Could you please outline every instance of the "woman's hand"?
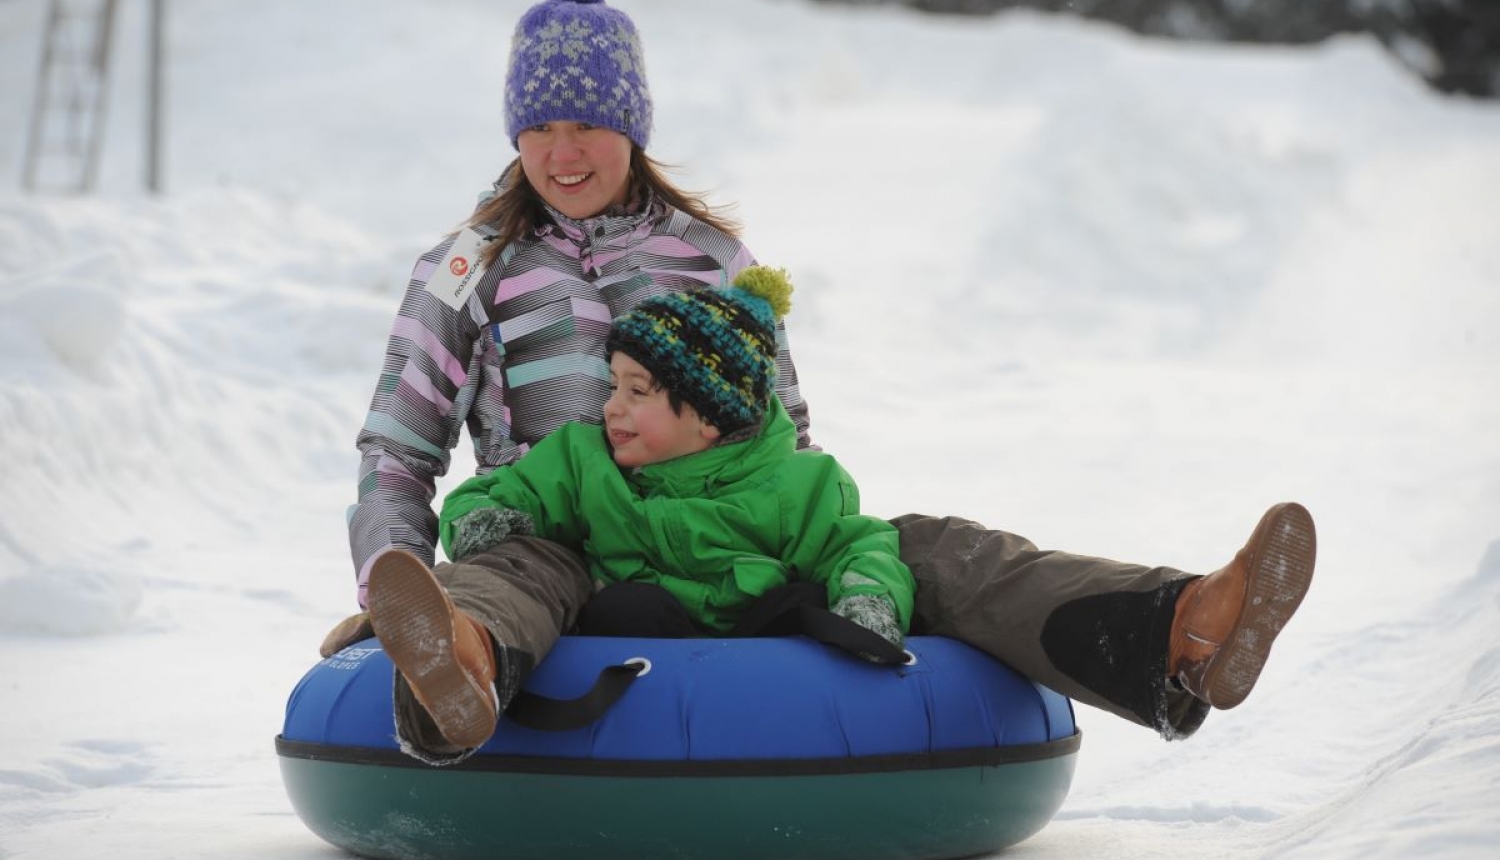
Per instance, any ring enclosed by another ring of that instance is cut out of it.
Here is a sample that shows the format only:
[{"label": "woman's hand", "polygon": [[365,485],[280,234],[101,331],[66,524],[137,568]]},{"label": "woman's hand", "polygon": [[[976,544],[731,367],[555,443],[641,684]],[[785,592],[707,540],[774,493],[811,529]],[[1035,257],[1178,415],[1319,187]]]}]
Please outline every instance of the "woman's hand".
[{"label": "woman's hand", "polygon": [[328,658],[349,646],[374,636],[374,631],[368,612],[360,612],[341,621],[327,634],[320,647],[319,652],[321,657]]}]

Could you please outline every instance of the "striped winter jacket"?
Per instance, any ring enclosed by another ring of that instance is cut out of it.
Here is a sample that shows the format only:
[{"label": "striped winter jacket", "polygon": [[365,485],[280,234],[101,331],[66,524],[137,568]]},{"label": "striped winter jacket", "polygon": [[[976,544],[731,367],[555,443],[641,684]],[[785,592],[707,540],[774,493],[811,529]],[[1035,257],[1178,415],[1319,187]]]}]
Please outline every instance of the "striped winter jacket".
[{"label": "striped winter jacket", "polygon": [[[480,474],[519,459],[531,445],[570,420],[600,422],[609,391],[605,343],[612,319],[647,297],[673,291],[726,286],[738,272],[756,261],[739,240],[664,204],[650,200],[637,214],[610,213],[577,222],[549,209],[554,223],[507,247],[457,312],[427,288],[455,239],[449,236],[417,261],[394,325],[368,417],[356,441],[362,455],[357,502],[349,511],[350,544],[363,607],[369,562],[383,549],[396,545],[432,563],[438,523],[431,505],[437,476],[445,474],[462,426],[468,425]],[[778,394],[796,424],[799,448],[808,446],[808,411],[800,395],[783,328],[778,328]]]}]

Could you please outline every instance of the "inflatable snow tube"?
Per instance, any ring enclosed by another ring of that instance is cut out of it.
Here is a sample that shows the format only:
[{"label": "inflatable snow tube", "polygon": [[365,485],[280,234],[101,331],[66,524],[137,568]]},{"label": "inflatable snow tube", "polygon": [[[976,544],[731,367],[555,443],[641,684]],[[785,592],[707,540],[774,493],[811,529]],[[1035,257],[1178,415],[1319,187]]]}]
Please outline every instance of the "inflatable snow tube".
[{"label": "inflatable snow tube", "polygon": [[487,745],[459,765],[432,768],[402,754],[395,743],[391,704],[392,666],[374,639],[351,647],[313,667],[292,692],[276,744],[286,789],[300,818],[317,836],[366,857],[511,860],[715,860],[860,860],[952,858],[991,852],[1026,838],[1047,824],[1067,795],[1080,742],[1070,702],[954,639],[912,636],[907,666],[877,666],[804,637],[670,640],[564,636],[524,686],[529,693],[560,699],[579,697],[611,666],[628,666],[635,679],[601,717],[580,728],[557,732],[526,728],[507,715]]}]

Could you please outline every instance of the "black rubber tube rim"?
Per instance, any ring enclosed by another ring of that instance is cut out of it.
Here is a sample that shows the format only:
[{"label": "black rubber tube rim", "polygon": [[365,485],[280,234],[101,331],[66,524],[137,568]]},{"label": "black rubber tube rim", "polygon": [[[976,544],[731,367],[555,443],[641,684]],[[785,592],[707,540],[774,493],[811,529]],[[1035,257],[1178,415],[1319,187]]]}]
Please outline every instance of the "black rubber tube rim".
[{"label": "black rubber tube rim", "polygon": [[[1046,760],[1075,755],[1081,747],[1081,731],[1066,738],[1046,742],[917,753],[834,758],[682,760],[660,761],[607,760],[479,754],[441,769],[451,771],[577,776],[640,777],[805,776],[858,774],[977,767],[992,767]],[[422,762],[393,749],[344,746],[289,740],[277,735],[276,753],[285,758],[356,765],[434,769]]]}]

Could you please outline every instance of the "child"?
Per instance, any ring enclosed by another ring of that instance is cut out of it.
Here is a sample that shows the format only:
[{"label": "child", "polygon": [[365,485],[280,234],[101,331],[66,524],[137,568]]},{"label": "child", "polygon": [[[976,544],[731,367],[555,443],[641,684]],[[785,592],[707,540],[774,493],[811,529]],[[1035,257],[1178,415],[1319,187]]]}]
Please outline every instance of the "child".
[{"label": "child", "polygon": [[[579,621],[580,632],[622,635],[747,635],[745,613],[797,599],[810,582],[831,610],[899,645],[910,623],[915,586],[909,569],[899,560],[897,531],[889,522],[859,514],[857,489],[830,455],[796,448],[797,430],[775,393],[777,320],[788,310],[791,287],[783,273],[756,266],[742,271],[728,290],[708,289],[649,298],[613,323],[607,344],[612,392],[603,410],[604,427],[578,421],[562,426],[515,464],[466,481],[446,497],[440,517],[440,540],[457,567],[482,567],[513,536],[535,535],[581,552],[599,591]],[[487,740],[529,666],[511,664],[509,648],[498,648],[482,622],[453,604],[433,574],[415,557],[398,551],[381,556],[370,572],[369,603],[376,634],[444,743],[442,752],[471,750]]]}]

